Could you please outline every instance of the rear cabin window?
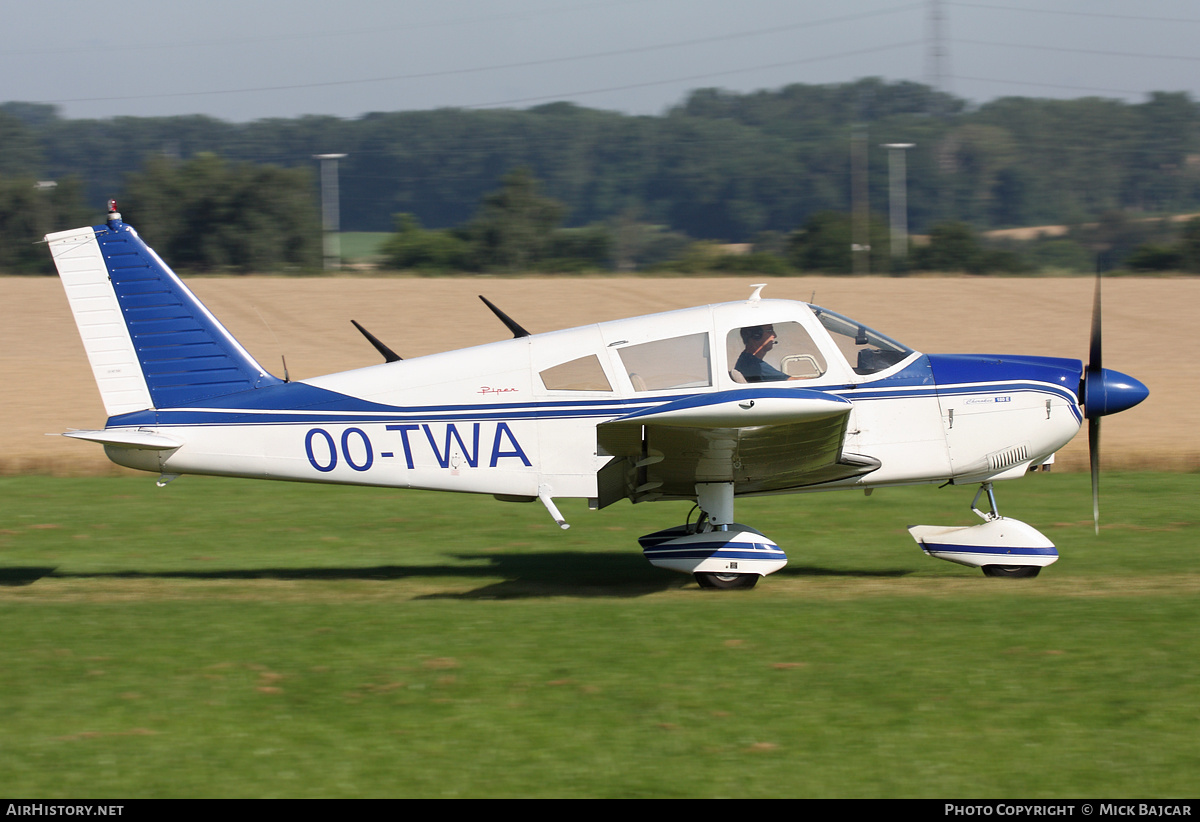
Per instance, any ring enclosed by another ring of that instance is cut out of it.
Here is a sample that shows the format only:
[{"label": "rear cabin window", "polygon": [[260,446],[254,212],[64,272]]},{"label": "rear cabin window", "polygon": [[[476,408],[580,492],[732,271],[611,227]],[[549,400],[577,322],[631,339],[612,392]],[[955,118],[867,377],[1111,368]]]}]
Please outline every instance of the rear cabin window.
[{"label": "rear cabin window", "polygon": [[611,386],[596,355],[589,355],[540,371],[540,377],[547,390],[583,391],[612,391]]},{"label": "rear cabin window", "polygon": [[700,333],[628,346],[619,350],[619,355],[635,391],[639,392],[674,389],[707,387],[712,384],[710,361],[711,357],[708,333]]}]

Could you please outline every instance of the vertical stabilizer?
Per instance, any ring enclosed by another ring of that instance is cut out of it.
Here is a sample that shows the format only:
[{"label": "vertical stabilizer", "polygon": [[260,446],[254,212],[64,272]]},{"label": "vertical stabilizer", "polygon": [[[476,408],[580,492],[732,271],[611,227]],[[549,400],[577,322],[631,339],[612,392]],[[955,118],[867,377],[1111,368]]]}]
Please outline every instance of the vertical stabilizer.
[{"label": "vertical stabilizer", "polygon": [[140,237],[114,213],[107,224],[50,234],[46,238],[68,298],[109,417],[144,409],[179,407],[203,399],[280,383],[256,362]]}]

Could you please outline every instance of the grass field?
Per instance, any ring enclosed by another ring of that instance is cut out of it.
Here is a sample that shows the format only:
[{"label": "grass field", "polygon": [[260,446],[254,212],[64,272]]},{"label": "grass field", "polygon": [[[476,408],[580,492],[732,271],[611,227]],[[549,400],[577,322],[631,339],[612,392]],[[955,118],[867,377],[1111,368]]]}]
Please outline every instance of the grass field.
[{"label": "grass field", "polygon": [[558,797],[1194,797],[1200,768],[1200,567],[1197,562],[1199,474],[1106,474],[1101,535],[1093,536],[1086,474],[1040,475],[997,487],[1001,511],[1036,525],[1057,544],[1063,558],[1035,580],[998,580],[923,556],[903,528],[911,523],[969,524],[972,489],[919,488],[772,498],[739,502],[739,519],[759,527],[788,550],[792,564],[750,592],[702,592],[688,577],[653,569],[639,555],[636,536],[683,520],[687,505],[621,505],[599,513],[564,505],[572,530],[559,532],[540,505],[507,505],[484,498],[186,477],[161,490],[149,478],[0,477],[0,705],[0,784],[10,797],[123,797],[553,796]]}]

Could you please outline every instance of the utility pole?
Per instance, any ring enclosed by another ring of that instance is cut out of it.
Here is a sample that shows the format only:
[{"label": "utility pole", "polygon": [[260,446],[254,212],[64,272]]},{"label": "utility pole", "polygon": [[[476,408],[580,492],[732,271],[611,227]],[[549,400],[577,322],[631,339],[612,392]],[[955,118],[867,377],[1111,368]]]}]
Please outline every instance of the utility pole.
[{"label": "utility pole", "polygon": [[851,246],[853,274],[865,275],[870,273],[870,233],[869,226],[867,131],[865,124],[860,123],[852,126],[851,150],[852,222],[852,242]]},{"label": "utility pole", "polygon": [[341,268],[340,239],[340,223],[338,165],[338,160],[345,158],[347,154],[320,154],[312,156],[321,162],[321,186],[322,224],[324,236],[324,270],[335,270]]},{"label": "utility pole", "polygon": [[[930,88],[928,114],[935,119],[947,120],[951,116],[948,77],[949,50],[947,44],[947,19],[941,0],[929,0],[926,30],[926,83]],[[943,141],[942,147],[934,148],[934,175],[932,180],[936,191],[934,212],[944,220],[955,212],[950,188],[954,162],[949,146]]]},{"label": "utility pole", "polygon": [[940,0],[929,0],[926,36],[926,83],[931,89],[931,104],[929,114],[935,117],[945,116],[940,95],[949,94],[949,90],[946,86],[948,51],[945,41],[946,16]]},{"label": "utility pole", "polygon": [[36,198],[36,203],[38,230],[39,235],[43,236],[54,230],[53,223],[54,216],[52,195],[58,184],[56,181],[37,181],[34,185],[34,190],[41,193]]},{"label": "utility pole", "polygon": [[892,269],[894,273],[903,273],[908,271],[908,234],[906,180],[906,150],[915,146],[911,143],[888,143],[883,146],[889,150],[889,201]]}]

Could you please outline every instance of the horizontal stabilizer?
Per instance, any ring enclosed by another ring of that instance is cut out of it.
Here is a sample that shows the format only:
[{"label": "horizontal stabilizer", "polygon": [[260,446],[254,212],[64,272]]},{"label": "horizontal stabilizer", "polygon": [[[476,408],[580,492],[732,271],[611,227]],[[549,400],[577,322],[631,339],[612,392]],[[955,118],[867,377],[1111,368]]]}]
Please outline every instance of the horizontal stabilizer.
[{"label": "horizontal stabilizer", "polygon": [[73,430],[64,433],[62,436],[114,446],[142,450],[168,450],[180,447],[183,443],[157,433],[137,430]]}]

